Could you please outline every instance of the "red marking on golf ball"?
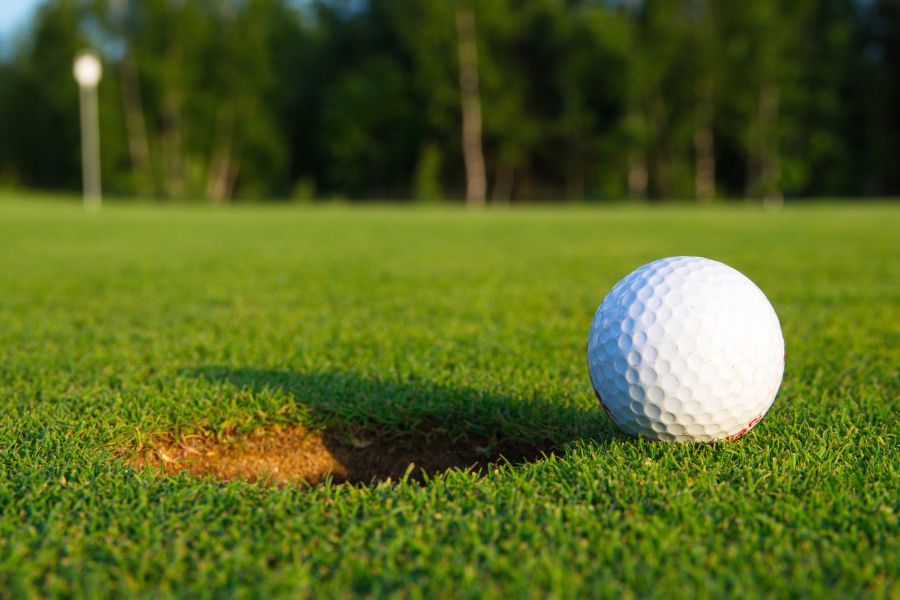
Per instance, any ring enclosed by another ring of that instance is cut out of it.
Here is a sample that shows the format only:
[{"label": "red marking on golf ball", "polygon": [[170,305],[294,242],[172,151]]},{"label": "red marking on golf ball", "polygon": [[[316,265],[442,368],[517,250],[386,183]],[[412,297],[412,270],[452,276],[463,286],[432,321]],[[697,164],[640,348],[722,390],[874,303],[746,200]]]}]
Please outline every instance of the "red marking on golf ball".
[{"label": "red marking on golf ball", "polygon": [[729,441],[737,439],[746,433],[756,425],[761,419],[763,415],[760,414],[749,422],[747,426],[735,434],[724,438]]},{"label": "red marking on golf ball", "polygon": [[602,399],[602,398],[598,391],[592,385],[592,388],[596,397],[604,411],[611,420],[615,421],[610,411]]}]

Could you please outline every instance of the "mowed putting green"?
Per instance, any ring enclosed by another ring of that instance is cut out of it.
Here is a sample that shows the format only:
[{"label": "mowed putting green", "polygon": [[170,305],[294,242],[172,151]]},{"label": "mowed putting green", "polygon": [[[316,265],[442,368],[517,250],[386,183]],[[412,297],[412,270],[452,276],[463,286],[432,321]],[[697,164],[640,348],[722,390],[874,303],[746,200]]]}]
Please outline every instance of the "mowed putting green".
[{"label": "mowed putting green", "polygon": [[[898,597],[900,564],[898,417],[900,334],[900,209],[895,205],[801,204],[773,213],[746,206],[714,208],[532,208],[475,214],[455,209],[243,207],[220,209],[109,204],[100,215],[85,215],[74,201],[5,197],[0,212],[0,596],[317,596],[396,593],[415,597],[740,596]],[[700,255],[727,262],[762,287],[780,316],[787,347],[786,375],[776,403],[760,425],[736,442],[701,446],[653,443],[620,435],[593,399],[585,362],[585,339],[595,308],[615,281],[643,263],[667,255]],[[265,469],[267,455],[284,470],[309,457],[311,472],[334,471],[303,484]],[[198,478],[187,467],[216,461],[253,463],[254,468],[209,468]]]}]

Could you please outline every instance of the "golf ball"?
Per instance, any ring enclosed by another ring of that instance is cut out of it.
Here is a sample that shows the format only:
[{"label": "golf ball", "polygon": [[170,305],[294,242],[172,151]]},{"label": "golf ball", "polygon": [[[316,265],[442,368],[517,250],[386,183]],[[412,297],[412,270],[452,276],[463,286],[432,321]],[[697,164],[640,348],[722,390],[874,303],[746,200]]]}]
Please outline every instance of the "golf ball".
[{"label": "golf ball", "polygon": [[722,263],[699,257],[671,257],[655,261],[637,269],[612,287],[595,314],[588,337],[587,354],[590,377],[595,394],[609,417],[625,432],[660,440],[684,442],[735,439],[755,426],[769,409],[778,391],[784,368],[784,343],[777,314],[761,290],[740,272]]}]

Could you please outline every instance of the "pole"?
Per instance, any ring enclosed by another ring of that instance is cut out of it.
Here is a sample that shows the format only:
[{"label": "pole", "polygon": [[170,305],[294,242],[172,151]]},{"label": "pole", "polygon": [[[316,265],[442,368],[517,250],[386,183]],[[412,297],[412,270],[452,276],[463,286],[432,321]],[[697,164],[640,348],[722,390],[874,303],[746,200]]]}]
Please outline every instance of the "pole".
[{"label": "pole", "polygon": [[89,211],[99,210],[102,202],[101,189],[99,117],[98,111],[97,88],[102,75],[102,68],[99,58],[90,51],[83,51],[76,56],[73,66],[73,73],[80,89],[80,112],[84,206]]},{"label": "pole", "polygon": [[83,185],[84,195],[84,205],[87,210],[92,211],[99,210],[102,204],[99,133],[99,124],[97,90],[96,86],[81,86],[80,91]]}]

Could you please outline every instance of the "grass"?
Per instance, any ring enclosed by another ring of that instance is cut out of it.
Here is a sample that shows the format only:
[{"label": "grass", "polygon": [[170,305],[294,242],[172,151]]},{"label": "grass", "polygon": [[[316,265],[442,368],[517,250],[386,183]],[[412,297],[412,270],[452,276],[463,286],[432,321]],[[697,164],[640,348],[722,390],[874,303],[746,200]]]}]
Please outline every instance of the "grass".
[{"label": "grass", "polygon": [[[245,207],[229,209],[110,205],[100,215],[84,215],[75,203],[5,198],[0,210],[0,596],[289,596],[406,595],[413,597],[900,597],[898,413],[900,346],[900,209],[895,205],[803,205],[770,214],[753,208],[544,208],[475,214],[450,209]],[[592,399],[583,349],[594,310],[614,281],[648,260],[677,253],[710,256],[741,269],[766,292],[781,318],[787,345],[787,370],[778,400],[761,424],[738,442],[712,445],[668,445],[620,436]],[[425,482],[269,487],[237,481],[167,478],[125,466],[121,458],[158,432],[243,431],[275,424],[367,429],[385,436],[464,436],[561,447],[550,458],[489,470],[483,478],[455,468]]]}]

